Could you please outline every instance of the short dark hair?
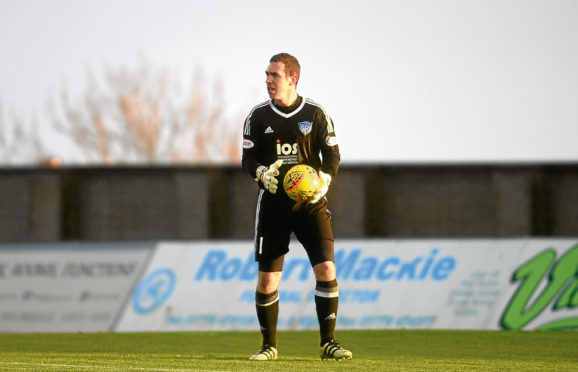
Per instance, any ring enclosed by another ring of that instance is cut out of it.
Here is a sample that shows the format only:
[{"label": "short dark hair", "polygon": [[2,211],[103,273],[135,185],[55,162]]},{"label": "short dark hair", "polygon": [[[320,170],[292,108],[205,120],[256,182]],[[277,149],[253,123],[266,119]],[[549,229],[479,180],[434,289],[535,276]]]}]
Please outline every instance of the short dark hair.
[{"label": "short dark hair", "polygon": [[285,71],[288,76],[297,75],[297,83],[300,76],[300,65],[297,58],[287,53],[280,53],[275,55],[271,58],[269,62],[280,62],[284,63],[285,67]]}]

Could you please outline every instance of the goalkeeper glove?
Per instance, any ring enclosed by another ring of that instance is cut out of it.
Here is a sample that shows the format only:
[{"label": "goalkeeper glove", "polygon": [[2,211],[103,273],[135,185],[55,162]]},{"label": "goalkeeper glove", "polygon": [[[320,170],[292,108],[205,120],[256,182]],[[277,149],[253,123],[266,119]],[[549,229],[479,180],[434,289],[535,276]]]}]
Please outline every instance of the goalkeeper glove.
[{"label": "goalkeeper glove", "polygon": [[330,175],[320,170],[321,171],[318,171],[319,176],[322,182],[322,184],[320,188],[316,190],[312,197],[309,201],[309,203],[314,204],[316,203],[324,197],[328,191],[332,178]]},{"label": "goalkeeper glove", "polygon": [[276,194],[278,181],[275,177],[279,176],[279,172],[278,170],[284,161],[281,159],[267,167],[262,165],[257,168],[255,182],[260,180],[263,184],[266,190],[273,194]]}]

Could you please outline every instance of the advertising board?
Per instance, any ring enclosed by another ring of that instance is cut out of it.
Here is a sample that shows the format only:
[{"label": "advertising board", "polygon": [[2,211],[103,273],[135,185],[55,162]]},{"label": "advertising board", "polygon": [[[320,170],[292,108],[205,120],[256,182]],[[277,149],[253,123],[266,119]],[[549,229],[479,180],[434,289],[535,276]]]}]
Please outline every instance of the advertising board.
[{"label": "advertising board", "polygon": [[113,331],[118,316],[128,296],[133,290],[142,273],[154,248],[154,243],[109,243],[105,244],[79,243],[61,243],[59,244],[5,244],[0,246],[0,332],[81,332]]},{"label": "advertising board", "polygon": [[[373,329],[396,328],[421,329],[561,329],[578,327],[578,239],[491,239],[431,240],[343,240],[336,243],[335,260],[338,275],[340,306],[337,322],[339,329]],[[241,330],[258,330],[254,301],[258,265],[253,260],[252,242],[159,242],[147,269],[121,314],[116,331]],[[292,241],[289,254],[285,258],[283,278],[279,289],[280,299],[279,330],[317,329],[314,298],[315,279],[306,254],[298,243]]]}]

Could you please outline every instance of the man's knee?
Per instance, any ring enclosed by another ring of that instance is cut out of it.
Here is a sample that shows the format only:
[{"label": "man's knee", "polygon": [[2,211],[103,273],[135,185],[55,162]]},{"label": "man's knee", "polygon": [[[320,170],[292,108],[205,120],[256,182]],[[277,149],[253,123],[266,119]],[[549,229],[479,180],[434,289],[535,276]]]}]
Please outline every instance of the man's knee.
[{"label": "man's knee", "polygon": [[324,261],[314,266],[313,268],[317,281],[330,281],[336,279],[336,269],[334,263],[331,261]]},{"label": "man's knee", "polygon": [[267,272],[259,271],[258,277],[257,290],[259,292],[266,294],[274,292],[278,289],[282,274],[283,273],[279,271],[275,272]]}]

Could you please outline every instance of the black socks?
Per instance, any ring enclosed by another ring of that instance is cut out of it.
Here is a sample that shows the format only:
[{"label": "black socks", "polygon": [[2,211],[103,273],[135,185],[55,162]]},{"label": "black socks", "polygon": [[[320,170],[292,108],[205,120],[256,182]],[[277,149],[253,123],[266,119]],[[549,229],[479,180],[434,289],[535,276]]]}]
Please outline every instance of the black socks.
[{"label": "black socks", "polygon": [[256,294],[256,305],[257,315],[263,339],[263,345],[267,345],[277,347],[277,339],[276,335],[279,310],[279,296],[277,291],[269,294],[264,294],[257,291]]},{"label": "black socks", "polygon": [[320,327],[321,345],[334,338],[334,331],[336,323],[339,298],[338,295],[338,287],[336,279],[327,282],[317,281],[315,296],[316,309]]}]

